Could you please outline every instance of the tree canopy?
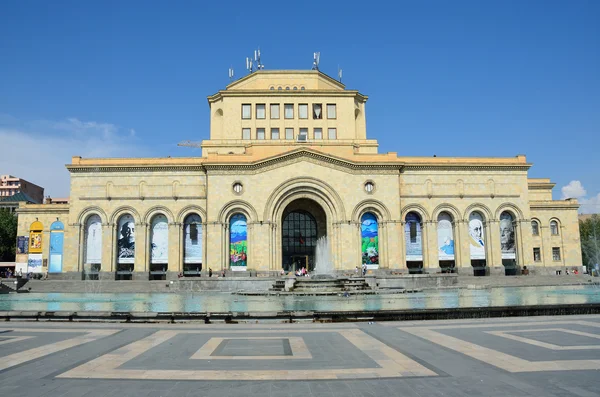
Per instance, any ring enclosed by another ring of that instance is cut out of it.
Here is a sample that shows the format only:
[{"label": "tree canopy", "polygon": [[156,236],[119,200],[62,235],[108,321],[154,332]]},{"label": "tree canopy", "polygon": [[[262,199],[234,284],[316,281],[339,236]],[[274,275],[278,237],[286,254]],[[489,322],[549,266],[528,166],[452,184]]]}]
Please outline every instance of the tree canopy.
[{"label": "tree canopy", "polygon": [[597,263],[600,263],[600,215],[595,215],[583,221],[580,221],[580,232],[582,253],[583,265],[592,266]]},{"label": "tree canopy", "polygon": [[16,214],[5,208],[0,208],[0,262],[11,262],[15,261],[17,231],[17,225],[18,223]]}]

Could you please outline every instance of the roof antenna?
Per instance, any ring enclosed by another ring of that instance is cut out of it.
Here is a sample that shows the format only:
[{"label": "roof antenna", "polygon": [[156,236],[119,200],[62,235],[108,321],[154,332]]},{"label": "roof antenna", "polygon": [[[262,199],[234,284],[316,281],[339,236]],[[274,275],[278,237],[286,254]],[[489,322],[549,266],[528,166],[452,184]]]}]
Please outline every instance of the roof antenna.
[{"label": "roof antenna", "polygon": [[338,64],[338,79],[341,84],[342,81],[342,68],[341,70]]},{"label": "roof antenna", "polygon": [[257,70],[262,70],[264,69],[264,65],[261,62],[261,58],[260,47],[258,47],[258,49],[254,51],[254,59],[257,64]]},{"label": "roof antenna", "polygon": [[320,52],[314,52],[313,55],[313,63],[312,70],[316,70],[319,71],[320,56]]},{"label": "roof antenna", "polygon": [[251,73],[253,72],[253,62],[252,58],[246,57],[246,68],[250,74]]},{"label": "roof antenna", "polygon": [[230,67],[229,70],[229,75],[230,81],[233,81],[234,77],[234,71],[233,67]]}]

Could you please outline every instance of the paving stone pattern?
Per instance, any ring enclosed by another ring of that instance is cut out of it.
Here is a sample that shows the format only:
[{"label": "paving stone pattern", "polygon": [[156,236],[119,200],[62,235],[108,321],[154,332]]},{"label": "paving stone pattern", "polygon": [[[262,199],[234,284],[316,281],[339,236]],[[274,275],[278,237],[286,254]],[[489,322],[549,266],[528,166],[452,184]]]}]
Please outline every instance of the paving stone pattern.
[{"label": "paving stone pattern", "polygon": [[551,397],[576,396],[581,397],[600,396],[600,316],[549,317],[438,321],[335,324],[251,324],[244,325],[9,322],[0,324],[0,396],[220,396],[315,396],[406,396],[410,397],[463,396],[536,396]]}]

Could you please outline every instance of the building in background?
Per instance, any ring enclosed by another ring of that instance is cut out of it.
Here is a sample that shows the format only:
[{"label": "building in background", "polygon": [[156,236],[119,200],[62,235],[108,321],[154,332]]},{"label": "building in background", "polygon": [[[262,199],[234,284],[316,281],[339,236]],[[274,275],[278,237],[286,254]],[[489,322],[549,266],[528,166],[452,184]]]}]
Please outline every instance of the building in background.
[{"label": "building in background", "polygon": [[[78,278],[87,277],[149,279],[176,278],[180,275],[194,276],[211,267],[213,271],[275,273],[315,267],[317,240],[334,272],[352,275],[356,267],[366,266],[370,271],[391,274],[454,272],[469,275],[516,275],[526,267],[530,274],[555,274],[555,270],[582,266],[576,200],[552,200],[553,182],[527,176],[531,165],[523,154],[507,158],[398,156],[396,152],[378,153],[378,141],[367,136],[365,95],[318,71],[257,71],[229,84],[226,88],[208,97],[210,116],[210,138],[196,145],[202,149],[201,157],[96,159],[75,156],[67,167],[71,177],[69,204],[25,204],[18,209],[20,242],[28,247],[27,270],[38,271],[47,267],[50,278]],[[397,131],[399,148],[406,132]],[[428,137],[423,136],[422,145],[429,145]]]},{"label": "building in background", "polygon": [[9,175],[0,175],[0,199],[12,196],[18,193],[23,193],[35,203],[40,204],[44,202],[44,188],[23,179]]}]

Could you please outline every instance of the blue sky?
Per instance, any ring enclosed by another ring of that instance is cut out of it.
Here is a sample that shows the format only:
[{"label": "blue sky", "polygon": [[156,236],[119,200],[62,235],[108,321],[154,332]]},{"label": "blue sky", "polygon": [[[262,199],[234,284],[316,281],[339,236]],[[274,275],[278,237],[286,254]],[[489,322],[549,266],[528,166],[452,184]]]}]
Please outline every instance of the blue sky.
[{"label": "blue sky", "polygon": [[395,151],[400,155],[445,156],[513,156],[523,152],[534,165],[530,177],[549,177],[558,184],[553,195],[580,197],[590,211],[600,212],[600,159],[597,155],[600,125],[600,1],[497,1],[299,2],[243,2],[155,1],[7,1],[0,2],[0,145],[14,148],[0,155],[0,172],[22,176],[45,187],[51,196],[68,195],[68,174],[63,166],[73,156],[199,156],[199,150],[176,147],[177,141],[208,139],[209,115],[206,97],[228,84],[228,68],[232,65],[238,78],[244,75],[244,59],[259,45],[267,69],[310,69],[313,51],[321,51],[321,70],[335,77],[338,65],[344,70],[344,84],[369,96],[367,107],[368,136],[380,140],[380,152]]}]

